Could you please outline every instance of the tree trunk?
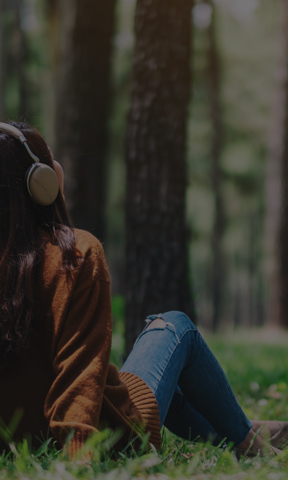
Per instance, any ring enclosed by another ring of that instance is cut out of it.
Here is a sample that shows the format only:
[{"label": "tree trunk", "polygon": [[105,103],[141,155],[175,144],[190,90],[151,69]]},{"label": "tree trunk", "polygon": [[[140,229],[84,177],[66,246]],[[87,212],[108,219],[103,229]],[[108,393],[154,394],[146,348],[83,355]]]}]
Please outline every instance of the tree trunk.
[{"label": "tree trunk", "polygon": [[57,154],[59,159],[63,164],[66,174],[66,198],[75,226],[89,230],[103,241],[105,234],[105,215],[106,167],[107,131],[108,113],[111,94],[110,89],[110,67],[112,40],[114,21],[115,0],[98,1],[92,0],[59,0],[55,2],[50,1],[52,16],[55,20],[55,8],[57,8],[58,26],[54,24],[54,32],[58,30],[58,38],[60,43],[56,44],[54,51],[54,58],[57,65],[58,88],[56,106],[56,122]]},{"label": "tree trunk", "polygon": [[281,162],[281,203],[280,220],[279,243],[279,268],[280,290],[280,324],[288,329],[288,247],[287,249],[288,243],[288,74],[287,76],[288,68],[288,6],[287,2],[284,2],[286,29],[285,27],[286,64],[285,95],[284,107],[285,109],[284,117],[283,140],[283,146]]},{"label": "tree trunk", "polygon": [[211,158],[211,172],[212,188],[214,196],[214,221],[212,235],[212,302],[213,306],[212,319],[212,327],[213,331],[219,330],[223,307],[223,297],[225,276],[224,271],[224,255],[222,245],[223,237],[225,226],[225,220],[222,193],[221,157],[223,141],[223,131],[221,101],[221,67],[217,44],[217,40],[215,20],[215,6],[209,1],[212,11],[211,21],[208,30],[208,83],[212,129]]},{"label": "tree trunk", "polygon": [[185,163],[187,111],[191,84],[190,65],[191,43],[191,14],[192,0],[180,0],[176,3],[172,0],[138,0],[135,19],[136,41],[134,59],[132,85],[132,103],[128,121],[127,140],[127,181],[126,214],[126,346],[127,354],[131,349],[135,339],[142,329],[146,315],[176,309],[183,310],[194,318],[193,309],[189,298],[187,245],[188,235],[185,218],[186,169]]},{"label": "tree trunk", "polygon": [[4,111],[5,107],[4,103],[5,93],[5,75],[6,71],[5,52],[5,44],[4,46],[5,32],[4,33],[5,25],[4,19],[5,11],[5,0],[0,0],[0,118],[2,122],[4,119]]},{"label": "tree trunk", "polygon": [[266,182],[265,186],[266,194],[265,242],[265,273],[267,281],[267,291],[266,320],[269,325],[280,323],[280,273],[279,268],[282,261],[279,254],[279,240],[280,218],[284,211],[281,212],[281,165],[284,160],[283,152],[285,128],[287,128],[287,119],[285,119],[285,99],[288,93],[285,83],[287,76],[285,65],[288,61],[288,38],[287,33],[288,21],[287,2],[283,0],[279,9],[282,14],[279,23],[279,56],[277,62],[279,66],[275,73],[277,84],[272,114],[271,113],[272,121],[270,137],[270,149],[266,167]]}]

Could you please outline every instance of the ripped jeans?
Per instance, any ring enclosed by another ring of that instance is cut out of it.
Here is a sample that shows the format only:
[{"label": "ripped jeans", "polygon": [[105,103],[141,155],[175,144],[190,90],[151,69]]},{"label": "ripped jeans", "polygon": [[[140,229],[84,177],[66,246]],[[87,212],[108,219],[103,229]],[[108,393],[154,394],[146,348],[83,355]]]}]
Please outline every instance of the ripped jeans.
[{"label": "ripped jeans", "polygon": [[[150,388],[154,394],[158,403],[161,426],[164,425],[175,434],[187,440],[192,440],[199,437],[205,441],[210,440],[217,446],[224,438],[227,442],[232,442],[237,446],[245,439],[251,429],[252,425],[245,415],[236,399],[227,379],[217,360],[190,319],[183,312],[172,311],[157,315],[151,315],[146,319],[147,325],[136,341],[132,351],[120,371],[133,373],[141,378]],[[150,323],[157,318],[164,320],[163,327],[161,322],[154,328],[149,328]]]}]

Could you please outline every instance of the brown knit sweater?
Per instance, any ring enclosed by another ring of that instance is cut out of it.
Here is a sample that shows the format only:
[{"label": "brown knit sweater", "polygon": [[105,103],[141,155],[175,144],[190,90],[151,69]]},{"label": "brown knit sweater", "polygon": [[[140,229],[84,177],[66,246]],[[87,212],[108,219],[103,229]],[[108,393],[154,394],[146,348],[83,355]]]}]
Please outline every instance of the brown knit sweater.
[{"label": "brown knit sweater", "polygon": [[122,436],[115,449],[121,449],[139,430],[139,426],[150,432],[150,441],[157,449],[160,445],[160,428],[158,408],[155,397],[149,388],[140,378],[128,373],[119,374],[115,366],[109,364],[112,328],[111,315],[110,280],[102,247],[99,241],[87,232],[76,230],[77,238],[77,248],[84,259],[83,263],[70,274],[62,268],[62,257],[58,246],[52,244],[50,237],[47,233],[42,233],[46,240],[45,255],[38,271],[37,297],[42,309],[37,320],[37,330],[32,344],[27,353],[5,373],[0,374],[0,416],[7,426],[17,408],[24,413],[14,437],[22,439],[27,433],[46,439],[50,428],[54,437],[63,445],[70,431],[75,431],[69,446],[69,451],[72,456],[80,449],[87,438],[98,429],[108,426],[113,429],[121,429]]}]

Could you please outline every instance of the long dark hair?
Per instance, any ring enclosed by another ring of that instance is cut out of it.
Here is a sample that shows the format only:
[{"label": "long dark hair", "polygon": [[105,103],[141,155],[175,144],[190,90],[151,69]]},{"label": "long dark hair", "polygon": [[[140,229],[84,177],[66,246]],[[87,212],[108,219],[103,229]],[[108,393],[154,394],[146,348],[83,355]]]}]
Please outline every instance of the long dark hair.
[{"label": "long dark hair", "polygon": [[[14,137],[0,131],[0,369],[4,368],[30,344],[37,313],[39,307],[35,299],[35,294],[37,267],[43,255],[44,241],[40,229],[49,230],[53,242],[59,246],[63,256],[63,268],[69,271],[78,266],[79,260],[75,248],[76,240],[74,231],[60,190],[55,201],[51,206],[36,205],[30,197],[26,186],[25,173],[33,161],[23,145]],[[24,123],[8,122],[24,133],[31,151],[43,162],[53,168],[53,159],[49,148],[40,133],[35,129]]]}]

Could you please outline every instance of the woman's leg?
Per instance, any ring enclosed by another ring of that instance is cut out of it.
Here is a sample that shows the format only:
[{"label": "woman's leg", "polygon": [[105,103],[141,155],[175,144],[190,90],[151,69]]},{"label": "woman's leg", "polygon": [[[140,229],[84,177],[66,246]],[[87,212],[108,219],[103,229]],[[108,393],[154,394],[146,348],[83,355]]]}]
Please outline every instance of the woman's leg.
[{"label": "woman's leg", "polygon": [[219,445],[222,439],[208,421],[194,409],[184,396],[178,386],[172,399],[168,412],[165,419],[164,424],[171,432],[184,439],[191,441],[195,439],[198,439],[205,442],[210,441],[214,446]]},{"label": "woman's leg", "polygon": [[[127,372],[134,373],[144,380],[154,393],[159,406],[160,420],[161,425],[164,424],[178,384],[184,396],[192,407],[189,420],[184,418],[192,429],[195,415],[191,412],[196,411],[205,422],[204,432],[199,431],[197,435],[206,436],[207,421],[213,428],[213,432],[217,432],[220,438],[226,438],[228,442],[233,441],[236,446],[245,439],[251,428],[251,424],[240,407],[221,367],[192,322],[185,314],[177,311],[173,311],[162,314],[148,316],[146,327],[136,341],[132,351],[121,370]],[[182,412],[177,411],[174,415],[181,416]],[[168,421],[173,413],[169,412]],[[199,422],[199,429],[203,428]],[[157,318],[161,319],[154,323]]]}]

